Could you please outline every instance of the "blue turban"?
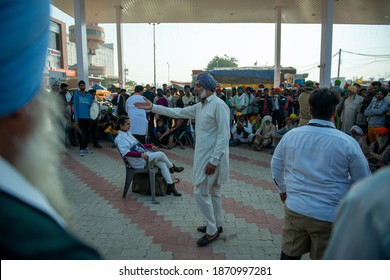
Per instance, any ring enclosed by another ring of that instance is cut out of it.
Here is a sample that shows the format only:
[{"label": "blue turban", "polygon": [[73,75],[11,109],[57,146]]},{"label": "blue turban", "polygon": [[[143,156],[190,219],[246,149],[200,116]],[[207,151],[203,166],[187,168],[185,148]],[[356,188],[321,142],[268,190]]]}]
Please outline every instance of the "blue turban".
[{"label": "blue turban", "polygon": [[48,44],[48,33],[50,14],[50,1],[46,0],[2,0],[0,12],[0,25],[5,38],[0,45],[0,76],[7,79],[2,84],[0,96],[0,117],[4,117],[17,111],[33,100],[40,90],[42,83],[43,72]]},{"label": "blue turban", "polygon": [[205,72],[198,74],[197,80],[198,80],[200,85],[205,89],[209,91],[215,92],[217,85],[216,81],[212,76],[211,74]]}]

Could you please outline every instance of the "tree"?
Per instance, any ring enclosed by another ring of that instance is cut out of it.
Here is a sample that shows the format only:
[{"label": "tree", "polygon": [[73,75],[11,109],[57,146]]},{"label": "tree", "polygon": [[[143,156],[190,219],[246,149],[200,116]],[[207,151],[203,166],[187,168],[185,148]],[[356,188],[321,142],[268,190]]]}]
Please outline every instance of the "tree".
[{"label": "tree", "polygon": [[238,61],[236,58],[232,57],[230,57],[225,54],[223,57],[217,56],[214,57],[208,64],[206,70],[212,70],[213,68],[220,67],[237,67],[238,65]]}]

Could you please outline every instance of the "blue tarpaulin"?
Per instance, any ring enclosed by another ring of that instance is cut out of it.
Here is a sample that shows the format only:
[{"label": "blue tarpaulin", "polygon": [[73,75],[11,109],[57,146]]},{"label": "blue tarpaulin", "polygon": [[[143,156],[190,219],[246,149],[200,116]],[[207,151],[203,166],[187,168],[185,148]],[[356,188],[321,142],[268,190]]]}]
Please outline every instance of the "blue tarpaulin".
[{"label": "blue tarpaulin", "polygon": [[94,90],[108,90],[106,88],[98,84],[94,84],[91,88]]}]

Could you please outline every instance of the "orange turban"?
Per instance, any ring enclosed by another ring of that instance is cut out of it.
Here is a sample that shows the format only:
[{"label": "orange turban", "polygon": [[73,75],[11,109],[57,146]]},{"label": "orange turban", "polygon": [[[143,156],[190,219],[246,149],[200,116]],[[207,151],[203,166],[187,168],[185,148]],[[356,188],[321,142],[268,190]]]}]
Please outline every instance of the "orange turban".
[{"label": "orange turban", "polygon": [[378,127],[380,128],[376,128],[376,133],[379,134],[386,134],[387,136],[388,132],[388,129],[384,127]]}]

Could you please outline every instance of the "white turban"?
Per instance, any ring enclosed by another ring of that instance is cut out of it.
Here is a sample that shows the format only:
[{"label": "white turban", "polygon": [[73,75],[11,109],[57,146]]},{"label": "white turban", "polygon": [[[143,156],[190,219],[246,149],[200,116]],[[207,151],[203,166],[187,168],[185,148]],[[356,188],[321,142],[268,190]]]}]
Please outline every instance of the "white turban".
[{"label": "white turban", "polygon": [[265,117],[264,115],[264,119],[263,117],[264,121],[268,121],[267,120],[271,122],[272,122],[272,117],[268,115],[266,115]]},{"label": "white turban", "polygon": [[357,134],[362,136],[363,135],[363,131],[362,130],[359,126],[355,125],[351,127],[350,132],[355,131]]}]

